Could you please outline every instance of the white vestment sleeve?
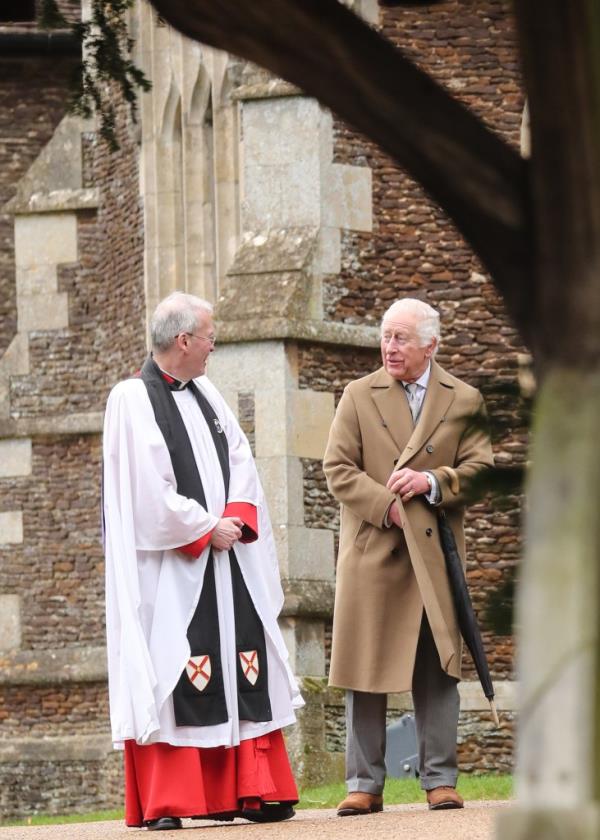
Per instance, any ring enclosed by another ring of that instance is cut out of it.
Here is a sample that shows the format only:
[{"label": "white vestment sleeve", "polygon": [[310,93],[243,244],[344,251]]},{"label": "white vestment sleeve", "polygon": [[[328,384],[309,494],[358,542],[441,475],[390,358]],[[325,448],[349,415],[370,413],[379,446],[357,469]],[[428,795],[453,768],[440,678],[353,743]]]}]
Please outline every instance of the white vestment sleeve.
[{"label": "white vestment sleeve", "polygon": [[110,394],[106,410],[104,436],[104,450],[105,472],[120,476],[111,494],[105,494],[105,516],[110,516],[113,507],[120,509],[126,499],[131,508],[129,513],[135,526],[135,541],[137,550],[166,550],[189,544],[213,529],[218,522],[218,516],[209,513],[196,501],[178,494],[172,464],[161,432],[156,424],[153,411],[144,383],[140,380],[129,380],[116,386]]}]

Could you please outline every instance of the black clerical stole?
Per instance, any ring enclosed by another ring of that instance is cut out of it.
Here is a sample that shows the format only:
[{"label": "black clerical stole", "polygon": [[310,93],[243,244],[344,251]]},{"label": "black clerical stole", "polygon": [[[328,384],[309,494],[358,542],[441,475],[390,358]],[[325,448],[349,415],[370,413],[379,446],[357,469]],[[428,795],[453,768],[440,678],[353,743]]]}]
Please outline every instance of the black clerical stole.
[{"label": "black clerical stole", "polygon": [[[226,722],[228,717],[224,688],[214,558],[211,549],[209,556],[201,593],[187,632],[190,649],[190,657],[172,693],[176,726],[208,726]],[[246,586],[233,548],[229,556],[233,592],[236,648],[236,670],[239,720],[270,721],[272,717],[268,688],[268,670],[264,629]],[[206,508],[206,497],[187,431],[172,394],[173,390],[179,390],[179,383],[168,381],[150,355],[141,369],[140,376],[146,386],[155,417],[169,451],[179,493],[193,499]],[[191,380],[187,386],[192,391],[207,424],[219,459],[227,500],[230,480],[228,443],[213,406]]]}]

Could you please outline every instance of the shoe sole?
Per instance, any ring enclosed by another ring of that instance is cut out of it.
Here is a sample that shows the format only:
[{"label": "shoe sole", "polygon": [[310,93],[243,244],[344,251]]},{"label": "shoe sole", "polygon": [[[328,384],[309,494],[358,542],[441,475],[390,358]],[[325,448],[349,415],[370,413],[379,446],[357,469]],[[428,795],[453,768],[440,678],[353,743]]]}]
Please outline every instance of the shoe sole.
[{"label": "shoe sole", "polygon": [[241,811],[240,816],[249,821],[255,823],[272,823],[285,821],[294,817],[295,815],[295,810],[290,807],[289,811],[283,809],[279,811],[275,810],[270,811],[260,810],[255,811],[248,809]]},{"label": "shoe sole", "polygon": [[429,805],[429,810],[442,810],[459,809],[464,808],[464,805],[454,802],[450,801],[448,802],[444,802],[434,805]]},{"label": "shoe sole", "polygon": [[379,805],[375,805],[368,809],[345,808],[337,811],[337,815],[341,817],[350,816],[369,815],[367,814],[382,812],[383,810],[383,804]]},{"label": "shoe sole", "polygon": [[147,830],[152,831],[169,831],[178,830],[182,829],[181,821],[177,821],[179,822],[170,825],[166,824],[160,825],[146,825]]},{"label": "shoe sole", "polygon": [[211,820],[216,821],[231,822],[237,817],[241,817],[241,811],[236,811],[234,812],[227,812],[211,813],[203,815],[194,816],[190,819],[199,820]]}]

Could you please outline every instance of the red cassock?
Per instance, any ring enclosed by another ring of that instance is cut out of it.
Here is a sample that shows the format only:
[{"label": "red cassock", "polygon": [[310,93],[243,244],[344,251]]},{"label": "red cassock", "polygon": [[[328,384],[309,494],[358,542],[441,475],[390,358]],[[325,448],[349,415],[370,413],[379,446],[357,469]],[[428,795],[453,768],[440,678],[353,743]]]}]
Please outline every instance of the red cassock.
[{"label": "red cassock", "polygon": [[258,807],[261,802],[295,803],[299,800],[281,729],[260,737],[245,740],[235,747],[198,748],[194,747],[175,747],[163,743],[141,746],[132,741],[125,742],[125,821],[128,826],[140,826],[146,821],[168,816],[209,818],[228,815],[232,816],[243,807]]},{"label": "red cassock", "polygon": [[[281,729],[262,736],[242,741],[238,746],[227,748],[176,747],[164,742],[142,746],[131,740],[125,742],[125,821],[128,826],[142,826],[144,822],[166,816],[212,818],[235,815],[242,808],[259,808],[261,803],[277,802],[294,804],[299,800]],[[225,509],[224,516],[240,516],[247,530],[241,541],[248,542],[256,540],[257,526],[256,509],[250,505],[232,503]],[[210,535],[179,550],[196,557],[209,541]]]}]

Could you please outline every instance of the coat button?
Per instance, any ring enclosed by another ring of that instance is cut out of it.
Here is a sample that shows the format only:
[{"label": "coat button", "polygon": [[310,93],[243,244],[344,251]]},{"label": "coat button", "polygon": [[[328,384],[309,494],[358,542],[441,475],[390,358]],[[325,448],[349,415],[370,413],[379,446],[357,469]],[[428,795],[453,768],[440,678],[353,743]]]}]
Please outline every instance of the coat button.
[{"label": "coat button", "polygon": [[426,452],[430,454],[434,451],[434,446],[430,444],[429,443],[426,447]]},{"label": "coat button", "polygon": [[428,537],[431,537],[433,533],[433,529],[429,527],[429,528],[426,529],[426,532],[425,532]]}]

